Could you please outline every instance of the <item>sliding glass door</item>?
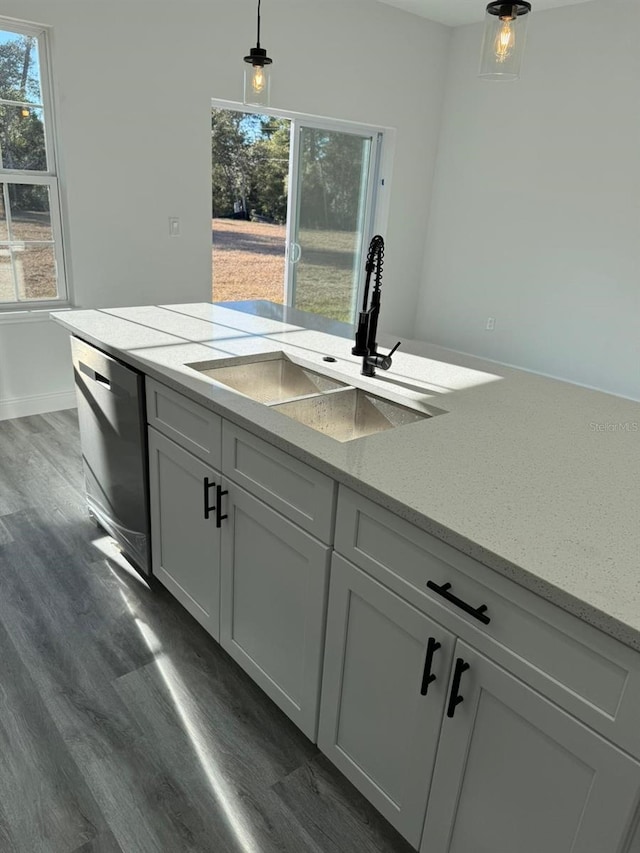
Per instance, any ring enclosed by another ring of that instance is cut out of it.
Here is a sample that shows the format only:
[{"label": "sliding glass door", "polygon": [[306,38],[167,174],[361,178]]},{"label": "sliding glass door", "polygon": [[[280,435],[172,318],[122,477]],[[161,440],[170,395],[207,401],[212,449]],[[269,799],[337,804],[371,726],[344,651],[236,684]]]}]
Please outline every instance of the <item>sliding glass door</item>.
[{"label": "sliding glass door", "polygon": [[349,323],[354,322],[364,277],[364,256],[374,227],[383,132],[348,123],[275,112],[268,115],[213,106],[212,113],[212,292],[214,301],[266,299]]},{"label": "sliding glass door", "polygon": [[378,137],[303,125],[293,129],[297,137],[292,147],[291,191],[288,224],[287,302],[295,307],[338,320],[354,322],[360,281],[362,277],[364,243],[369,235],[373,211],[372,200]]}]

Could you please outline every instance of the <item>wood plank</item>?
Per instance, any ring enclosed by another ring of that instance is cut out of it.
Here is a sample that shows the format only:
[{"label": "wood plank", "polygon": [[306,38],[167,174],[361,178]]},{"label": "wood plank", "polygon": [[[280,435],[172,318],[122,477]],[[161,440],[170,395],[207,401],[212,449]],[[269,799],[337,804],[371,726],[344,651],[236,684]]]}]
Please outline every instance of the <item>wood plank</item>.
[{"label": "wood plank", "polygon": [[8,529],[0,516],[0,546],[5,545],[12,541],[12,537]]},{"label": "wood plank", "polygon": [[111,832],[108,831],[103,833],[74,850],[73,853],[125,853],[125,850],[119,845]]},{"label": "wood plank", "polygon": [[98,803],[116,839],[126,850],[156,853],[160,850],[207,849],[192,843],[197,834],[194,828],[200,826],[200,843],[205,837],[203,819],[190,804],[188,792],[181,790],[174,780],[156,760],[156,755],[144,739],[138,722],[131,716],[110,684],[114,672],[110,664],[91,643],[88,632],[70,617],[69,608],[63,605],[63,595],[41,584],[36,592],[24,579],[25,574],[42,579],[46,568],[21,544],[19,557],[23,572],[19,578],[8,573],[8,593],[0,603],[0,615],[45,703],[70,755],[80,769],[85,783]]},{"label": "wood plank", "polygon": [[0,753],[2,757],[2,771],[0,775],[0,848],[4,851],[40,851],[48,853],[64,853],[108,830],[102,814],[53,723],[36,686],[19,658],[5,629],[0,624],[0,685]]},{"label": "wood plank", "polygon": [[[134,716],[141,720],[155,758],[169,772],[175,784],[189,793],[189,803],[200,816],[208,815],[207,828],[210,846],[196,849],[208,850],[251,851],[258,853],[300,852],[314,849],[302,826],[295,824],[278,799],[269,796],[270,783],[285,776],[287,767],[297,766],[305,754],[315,754],[315,749],[291,726],[285,738],[280,730],[281,714],[276,708],[266,709],[264,696],[257,699],[260,715],[251,714],[249,704],[238,705],[239,695],[231,698],[216,691],[216,679],[203,679],[193,670],[175,667],[170,656],[161,653],[153,664],[119,679],[117,689]],[[262,722],[262,737],[258,734]]]},{"label": "wood plank", "polygon": [[337,772],[326,758],[320,754],[274,786],[273,790],[286,806],[293,816],[325,853],[373,853],[415,853],[414,849],[396,831],[356,790],[347,779]]}]

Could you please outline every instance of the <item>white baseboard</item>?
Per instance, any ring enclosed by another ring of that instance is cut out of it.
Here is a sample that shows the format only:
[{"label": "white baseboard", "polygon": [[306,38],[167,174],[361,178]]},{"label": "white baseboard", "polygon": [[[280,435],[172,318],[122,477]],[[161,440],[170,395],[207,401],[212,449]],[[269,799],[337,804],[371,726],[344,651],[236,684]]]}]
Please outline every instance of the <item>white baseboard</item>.
[{"label": "white baseboard", "polygon": [[72,408],[77,406],[75,391],[72,391],[10,399],[0,400],[0,420],[15,418]]}]

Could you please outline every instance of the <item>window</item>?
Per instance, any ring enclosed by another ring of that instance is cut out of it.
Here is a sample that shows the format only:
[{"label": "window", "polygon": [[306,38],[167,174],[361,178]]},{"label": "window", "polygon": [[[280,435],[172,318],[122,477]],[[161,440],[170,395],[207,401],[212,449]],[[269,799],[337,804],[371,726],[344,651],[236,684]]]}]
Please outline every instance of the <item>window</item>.
[{"label": "window", "polygon": [[37,303],[41,308],[67,299],[62,248],[59,195],[55,153],[52,135],[53,125],[46,34],[42,29],[0,20],[0,309],[16,309]]},{"label": "window", "polygon": [[352,324],[355,319],[364,278],[364,256],[371,235],[382,225],[377,210],[382,182],[380,164],[384,134],[382,129],[339,121],[276,111],[266,114],[241,111],[221,102],[215,102],[212,111],[212,193],[213,301],[267,299]]}]

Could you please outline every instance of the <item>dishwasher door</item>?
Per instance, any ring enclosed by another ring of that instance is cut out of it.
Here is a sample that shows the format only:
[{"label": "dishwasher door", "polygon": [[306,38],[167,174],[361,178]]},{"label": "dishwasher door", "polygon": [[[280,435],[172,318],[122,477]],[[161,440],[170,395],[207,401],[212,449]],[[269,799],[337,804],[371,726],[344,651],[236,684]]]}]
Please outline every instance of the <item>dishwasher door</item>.
[{"label": "dishwasher door", "polygon": [[118,543],[124,555],[144,574],[151,574],[150,552],[148,484],[144,375],[128,367],[82,340],[72,337],[71,343],[88,508],[99,523]]}]

